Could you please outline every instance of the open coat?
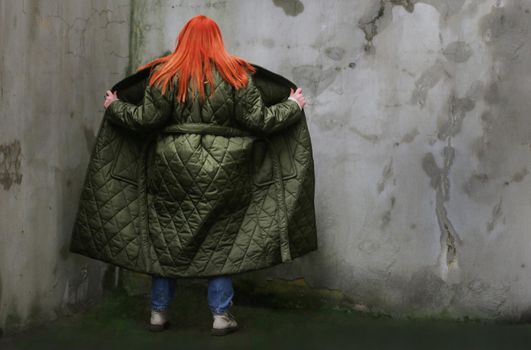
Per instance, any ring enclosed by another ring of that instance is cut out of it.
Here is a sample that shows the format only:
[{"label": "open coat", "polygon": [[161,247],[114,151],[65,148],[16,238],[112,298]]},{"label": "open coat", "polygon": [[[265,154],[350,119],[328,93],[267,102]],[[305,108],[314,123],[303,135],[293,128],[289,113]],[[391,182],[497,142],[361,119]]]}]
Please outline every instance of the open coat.
[{"label": "open coat", "polygon": [[[257,72],[251,75],[246,87],[235,90],[213,68],[215,93],[204,101],[196,97],[181,103],[176,102],[173,88],[163,96],[157,87],[147,85],[153,68],[140,71],[117,83],[112,89],[118,92],[119,101],[113,102],[105,112],[91,156],[82,191],[70,245],[70,251],[140,272],[167,277],[202,277],[237,273],[269,267],[295,258],[317,249],[314,203],[314,173],[311,142],[304,113],[293,100],[287,100],[290,88],[296,88],[292,82],[255,64]],[[211,87],[205,82],[206,94],[210,95]]]}]

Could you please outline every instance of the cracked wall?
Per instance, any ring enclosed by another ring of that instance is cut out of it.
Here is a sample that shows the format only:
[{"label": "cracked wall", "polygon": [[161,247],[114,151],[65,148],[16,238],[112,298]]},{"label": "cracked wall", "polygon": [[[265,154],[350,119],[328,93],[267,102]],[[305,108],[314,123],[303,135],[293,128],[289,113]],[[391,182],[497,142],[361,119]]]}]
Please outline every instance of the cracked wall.
[{"label": "cracked wall", "polygon": [[132,43],[131,58],[137,65],[164,51],[171,50],[178,30],[192,15],[205,14],[214,18],[221,26],[227,46],[231,52],[285,75],[303,88],[308,96],[307,114],[314,143],[317,179],[316,200],[320,247],[318,251],[292,263],[252,274],[253,278],[304,278],[310,287],[339,289],[368,309],[400,316],[430,316],[519,319],[531,302],[529,219],[531,125],[528,120],[531,101],[530,18],[531,4],[522,0],[440,0],[288,1],[265,1],[197,2],[160,0],[156,6],[137,0],[133,9],[142,20],[132,26],[140,39]]},{"label": "cracked wall", "polygon": [[102,104],[104,91],[125,74],[128,63],[128,44],[130,12],[129,1],[96,0],[92,1],[21,1],[0,1],[0,116],[0,196],[1,200],[0,223],[0,333],[14,331],[64,315],[100,296],[102,289],[102,278],[106,265],[70,254],[68,250],[71,229],[89,155],[103,112]]},{"label": "cracked wall", "polygon": [[98,104],[106,87],[151,58],[174,47],[176,34],[190,16],[208,14],[220,24],[229,51],[288,77],[307,91],[309,126],[313,138],[316,169],[316,200],[320,250],[288,264],[244,276],[252,278],[303,279],[309,287],[341,291],[361,309],[401,316],[429,316],[519,319],[529,312],[531,298],[529,216],[531,129],[527,114],[530,109],[530,6],[525,0],[410,0],[312,1],[308,0],[234,1],[209,0],[204,2],[171,0],[91,1],[0,2],[0,48],[9,54],[0,56],[0,122],[0,189],[3,193],[2,230],[0,237],[0,326],[53,318],[74,305],[99,295],[104,264],[69,255],[65,249],[83,176],[102,110]]}]

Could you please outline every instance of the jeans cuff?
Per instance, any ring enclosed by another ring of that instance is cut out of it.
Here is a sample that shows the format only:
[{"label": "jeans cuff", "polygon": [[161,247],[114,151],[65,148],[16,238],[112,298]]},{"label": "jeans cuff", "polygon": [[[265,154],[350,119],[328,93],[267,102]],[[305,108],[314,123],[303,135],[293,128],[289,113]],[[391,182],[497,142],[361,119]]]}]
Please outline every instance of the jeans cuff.
[{"label": "jeans cuff", "polygon": [[222,311],[216,310],[218,311],[212,310],[211,311],[213,315],[221,315],[225,314],[228,310]]},{"label": "jeans cuff", "polygon": [[169,308],[163,306],[159,306],[151,305],[151,309],[152,311],[161,312],[165,311]]},{"label": "jeans cuff", "polygon": [[229,311],[230,307],[230,305],[226,308],[210,308],[210,311],[215,315],[220,315],[224,314]]}]

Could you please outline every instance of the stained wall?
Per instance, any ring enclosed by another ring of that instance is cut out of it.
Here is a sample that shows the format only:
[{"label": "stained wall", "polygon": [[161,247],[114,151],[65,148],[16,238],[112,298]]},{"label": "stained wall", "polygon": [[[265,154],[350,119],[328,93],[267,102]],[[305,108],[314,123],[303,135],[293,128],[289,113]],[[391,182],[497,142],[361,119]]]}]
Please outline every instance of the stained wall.
[{"label": "stained wall", "polygon": [[229,51],[289,78],[304,89],[308,101],[306,111],[314,146],[319,250],[288,264],[246,275],[258,279],[304,279],[311,288],[336,290],[352,299],[359,309],[399,316],[427,316],[461,318],[527,319],[531,305],[530,183],[531,131],[528,114],[531,109],[531,40],[531,4],[523,0],[329,1],[303,0],[179,1],[175,0],[73,1],[38,1],[0,2],[0,177],[0,327],[7,329],[55,318],[99,297],[107,266],[67,252],[67,243],[85,170],[103,110],[100,104],[104,90],[123,77],[127,70],[173,48],[178,31],[191,16],[204,13],[219,22]]},{"label": "stained wall", "polygon": [[96,0],[92,1],[26,0],[24,1],[0,1],[0,262],[0,328],[7,332],[13,331],[67,314],[99,298],[106,265],[68,253],[68,243],[88,159],[103,112],[102,100],[105,90],[125,74],[128,66],[130,3],[122,0],[118,1]]},{"label": "stained wall", "polygon": [[256,274],[261,278],[304,278],[310,287],[337,289],[352,298],[361,308],[401,316],[435,316],[518,319],[526,314],[531,304],[531,241],[529,237],[531,201],[530,197],[531,125],[528,114],[531,109],[531,39],[531,3],[522,0],[330,1],[293,0],[251,1],[138,1],[133,1],[132,61],[139,64],[173,47],[179,30],[192,15],[207,14],[220,24],[229,51],[286,76],[304,89],[309,101],[306,110],[313,139],[317,179],[316,196],[320,249],[298,261]]}]

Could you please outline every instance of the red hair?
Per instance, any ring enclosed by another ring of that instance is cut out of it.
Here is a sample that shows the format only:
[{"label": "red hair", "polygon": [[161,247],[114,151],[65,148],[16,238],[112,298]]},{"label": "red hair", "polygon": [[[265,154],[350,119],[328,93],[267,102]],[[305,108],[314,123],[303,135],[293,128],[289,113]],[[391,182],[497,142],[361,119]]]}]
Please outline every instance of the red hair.
[{"label": "red hair", "polygon": [[[178,77],[178,87],[177,98],[180,103],[185,101],[189,83],[193,83],[196,87],[192,91],[198,90],[201,98],[205,97],[204,85],[205,77],[212,87],[214,83],[211,67],[213,63],[223,79],[237,89],[246,86],[248,82],[247,72],[253,72],[257,71],[249,62],[237,56],[230,55],[225,48],[221,32],[215,21],[203,14],[192,18],[188,21],[179,33],[175,50],[166,56],[158,58],[140,67],[139,70],[160,64],[150,77],[149,85],[158,84],[164,95],[174,75]],[[214,89],[210,89],[213,95]]]}]

